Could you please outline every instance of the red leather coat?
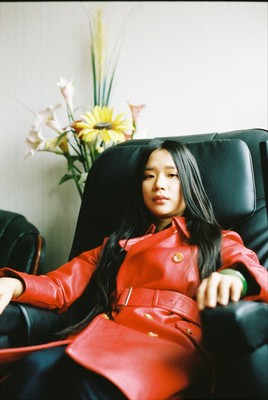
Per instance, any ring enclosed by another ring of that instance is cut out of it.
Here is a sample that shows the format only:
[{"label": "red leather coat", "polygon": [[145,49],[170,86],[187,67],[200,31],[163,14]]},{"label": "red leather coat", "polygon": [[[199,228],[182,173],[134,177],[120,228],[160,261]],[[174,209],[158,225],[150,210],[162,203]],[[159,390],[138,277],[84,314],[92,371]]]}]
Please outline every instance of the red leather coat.
[{"label": "red leather coat", "polygon": [[[155,234],[151,232],[142,237],[128,241],[126,257],[118,273],[116,289],[117,303],[112,320],[105,314],[98,315],[82,332],[63,341],[28,348],[1,350],[0,354],[17,358],[34,350],[69,342],[66,350],[70,357],[85,367],[101,374],[112,381],[132,400],[157,400],[173,398],[177,393],[186,393],[188,387],[204,381],[208,386],[212,385],[212,372],[210,363],[201,345],[201,331],[199,315],[195,298],[197,289],[200,283],[197,265],[197,247],[188,243],[189,235],[186,229],[185,219],[181,216],[173,219],[172,226]],[[15,300],[46,308],[65,310],[82,294],[95,268],[102,246],[84,253],[54,271],[42,276],[35,276],[17,272],[6,268],[0,271],[0,275],[16,275],[24,280],[26,291]],[[222,246],[222,268],[234,268],[238,263],[246,268],[249,279],[249,299],[267,301],[268,297],[267,285],[268,273],[260,264],[254,252],[245,248],[238,234],[231,231],[224,231]],[[254,280],[255,294],[251,290],[250,279]]]}]

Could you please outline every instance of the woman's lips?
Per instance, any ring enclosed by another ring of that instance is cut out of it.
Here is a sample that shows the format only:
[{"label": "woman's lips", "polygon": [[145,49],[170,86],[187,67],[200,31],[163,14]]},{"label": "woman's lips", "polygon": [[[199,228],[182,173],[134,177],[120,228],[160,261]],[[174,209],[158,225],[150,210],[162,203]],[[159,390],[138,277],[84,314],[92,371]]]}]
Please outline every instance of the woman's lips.
[{"label": "woman's lips", "polygon": [[154,202],[158,204],[162,204],[165,203],[166,200],[168,200],[168,198],[164,196],[155,196],[153,199]]}]

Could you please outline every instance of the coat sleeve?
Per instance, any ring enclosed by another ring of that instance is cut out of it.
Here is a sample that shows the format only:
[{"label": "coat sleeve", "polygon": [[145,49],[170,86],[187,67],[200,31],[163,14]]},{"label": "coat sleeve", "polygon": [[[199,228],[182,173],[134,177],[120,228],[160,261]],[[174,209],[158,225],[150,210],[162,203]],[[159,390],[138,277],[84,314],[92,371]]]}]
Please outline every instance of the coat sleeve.
[{"label": "coat sleeve", "polygon": [[256,254],[251,250],[245,247],[239,234],[232,231],[223,231],[222,252],[222,267],[217,271],[219,272],[224,269],[229,268],[239,270],[245,277],[248,284],[248,290],[246,295],[246,299],[251,300],[258,300],[268,302],[268,272],[260,263]]},{"label": "coat sleeve", "polygon": [[75,300],[81,296],[88,284],[97,264],[102,246],[99,247],[83,253],[60,267],[44,275],[33,275],[17,271],[10,268],[2,268],[0,271],[0,277],[7,276],[15,277],[23,281],[25,288],[24,293],[12,301],[30,304],[34,306],[50,309],[57,309],[61,312],[65,311]]}]

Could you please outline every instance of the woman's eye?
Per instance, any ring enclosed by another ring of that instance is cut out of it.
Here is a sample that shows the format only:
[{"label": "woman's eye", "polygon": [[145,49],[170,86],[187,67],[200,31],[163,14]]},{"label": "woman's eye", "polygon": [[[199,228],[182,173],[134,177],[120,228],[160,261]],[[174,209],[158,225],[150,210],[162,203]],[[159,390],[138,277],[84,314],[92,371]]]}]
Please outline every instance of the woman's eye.
[{"label": "woman's eye", "polygon": [[169,179],[170,178],[173,178],[178,177],[178,174],[174,173],[172,173],[168,174]]},{"label": "woman's eye", "polygon": [[152,174],[145,174],[144,177],[144,179],[153,179],[154,177],[154,175]]}]

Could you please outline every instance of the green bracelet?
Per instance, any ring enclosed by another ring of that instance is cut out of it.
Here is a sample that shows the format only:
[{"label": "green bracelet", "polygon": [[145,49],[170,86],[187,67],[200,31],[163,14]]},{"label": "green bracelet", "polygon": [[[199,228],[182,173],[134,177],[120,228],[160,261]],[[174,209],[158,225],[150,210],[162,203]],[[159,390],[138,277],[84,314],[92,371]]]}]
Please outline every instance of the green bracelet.
[{"label": "green bracelet", "polygon": [[243,285],[243,289],[241,295],[241,297],[245,296],[245,295],[247,292],[248,287],[247,282],[244,276],[239,271],[232,269],[225,269],[219,272],[222,274],[231,275],[236,276],[241,279]]}]

